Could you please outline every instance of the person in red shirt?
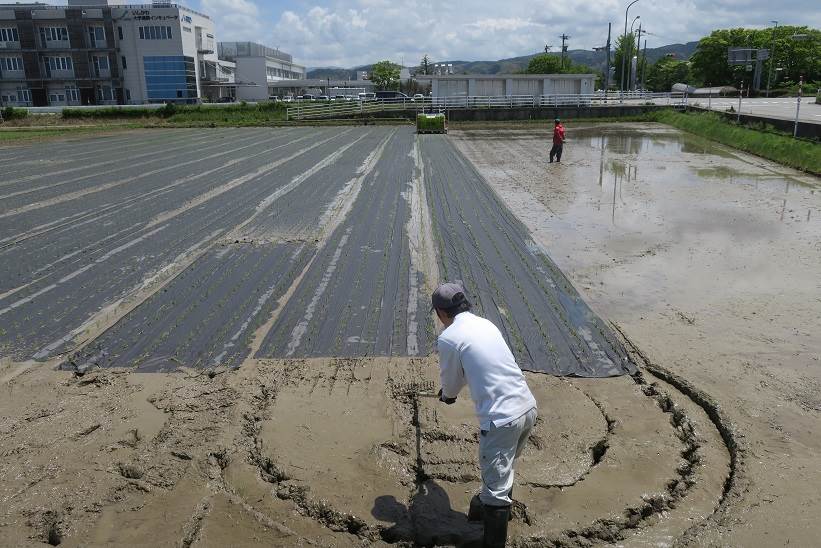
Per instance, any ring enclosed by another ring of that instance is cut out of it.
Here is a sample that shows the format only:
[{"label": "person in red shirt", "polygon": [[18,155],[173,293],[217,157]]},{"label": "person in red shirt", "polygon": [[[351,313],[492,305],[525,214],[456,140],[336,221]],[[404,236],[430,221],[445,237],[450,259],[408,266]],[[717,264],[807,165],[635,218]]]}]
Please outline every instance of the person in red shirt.
[{"label": "person in red shirt", "polygon": [[556,118],[553,134],[553,145],[550,151],[550,163],[554,162],[554,156],[557,162],[561,161],[563,146],[564,141],[565,143],[565,129],[559,118]]}]

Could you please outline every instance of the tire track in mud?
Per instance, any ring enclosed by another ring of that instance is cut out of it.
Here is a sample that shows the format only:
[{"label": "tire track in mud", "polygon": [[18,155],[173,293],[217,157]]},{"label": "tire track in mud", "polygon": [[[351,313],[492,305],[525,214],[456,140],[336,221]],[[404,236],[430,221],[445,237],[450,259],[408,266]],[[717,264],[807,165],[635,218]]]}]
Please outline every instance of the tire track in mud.
[{"label": "tire track in mud", "polygon": [[480,312],[500,327],[522,368],[561,375],[598,376],[620,375],[634,370],[623,349],[605,324],[597,318],[557,267],[530,239],[525,228],[495,196],[484,180],[447,139],[420,135],[426,173],[425,177],[439,255],[440,271],[446,279],[463,279]]},{"label": "tire track in mud", "polygon": [[[309,266],[297,287],[262,342],[257,357],[406,355],[410,351],[427,354],[431,347],[432,324],[423,331],[416,328],[417,318],[429,317],[424,310],[425,296],[417,289],[415,298],[410,296],[412,292],[411,275],[420,287],[422,275],[411,262],[410,239],[407,232],[412,217],[409,190],[413,188],[414,173],[413,132],[404,128],[397,131],[376,158],[372,173],[366,173],[349,212]],[[416,331],[416,342],[407,334]]]}]

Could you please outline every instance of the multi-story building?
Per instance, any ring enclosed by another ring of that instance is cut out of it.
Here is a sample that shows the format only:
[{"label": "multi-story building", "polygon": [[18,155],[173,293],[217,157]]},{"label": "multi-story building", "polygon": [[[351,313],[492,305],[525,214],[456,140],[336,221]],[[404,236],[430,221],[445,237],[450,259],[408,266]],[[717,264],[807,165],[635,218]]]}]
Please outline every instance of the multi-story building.
[{"label": "multi-story building", "polygon": [[105,0],[68,0],[68,6],[55,6],[38,3],[0,4],[0,106],[61,106],[99,104],[136,104],[166,102],[196,103],[201,97],[204,68],[208,61],[216,62],[216,46],[213,23],[209,17],[179,5],[163,2],[150,5],[114,5]]},{"label": "multi-story building", "polygon": [[295,64],[291,55],[263,45],[251,42],[220,42],[218,46],[218,56],[221,61],[233,63],[235,67],[234,79],[236,84],[236,99],[251,101],[259,101],[266,100],[271,96],[276,94],[274,84],[284,81],[304,79],[306,75],[306,67]]}]

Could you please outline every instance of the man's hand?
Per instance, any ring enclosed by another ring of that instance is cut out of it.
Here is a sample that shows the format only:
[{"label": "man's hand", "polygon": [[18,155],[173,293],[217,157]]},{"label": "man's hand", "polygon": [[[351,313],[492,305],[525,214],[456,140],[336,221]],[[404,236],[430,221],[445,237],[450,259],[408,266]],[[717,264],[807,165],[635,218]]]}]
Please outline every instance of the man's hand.
[{"label": "man's hand", "polygon": [[455,403],[457,398],[447,398],[443,396],[442,389],[440,389],[437,395],[440,401],[448,405]]}]

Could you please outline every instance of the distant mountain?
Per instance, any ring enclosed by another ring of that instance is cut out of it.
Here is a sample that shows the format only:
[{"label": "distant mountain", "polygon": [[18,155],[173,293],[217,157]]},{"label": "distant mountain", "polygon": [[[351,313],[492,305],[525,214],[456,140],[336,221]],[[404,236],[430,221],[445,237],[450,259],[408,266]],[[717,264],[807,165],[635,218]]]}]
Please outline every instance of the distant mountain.
[{"label": "distant mountain", "polygon": [[[432,61],[431,64],[441,63],[452,64],[456,74],[506,74],[520,72],[526,69],[529,61],[540,52],[529,55],[494,61]],[[675,44],[654,48],[647,48],[647,58],[652,63],[667,55],[672,55],[677,59],[684,60],[689,59],[696,50],[698,42],[689,42],[684,44]],[[319,68],[309,69],[308,78],[354,79],[356,71],[369,71],[372,65],[367,65],[350,69],[336,68]],[[568,55],[572,62],[589,66],[596,69],[603,69],[605,62],[604,53],[597,52],[590,50],[569,50]],[[611,52],[611,63],[614,56]]]}]

